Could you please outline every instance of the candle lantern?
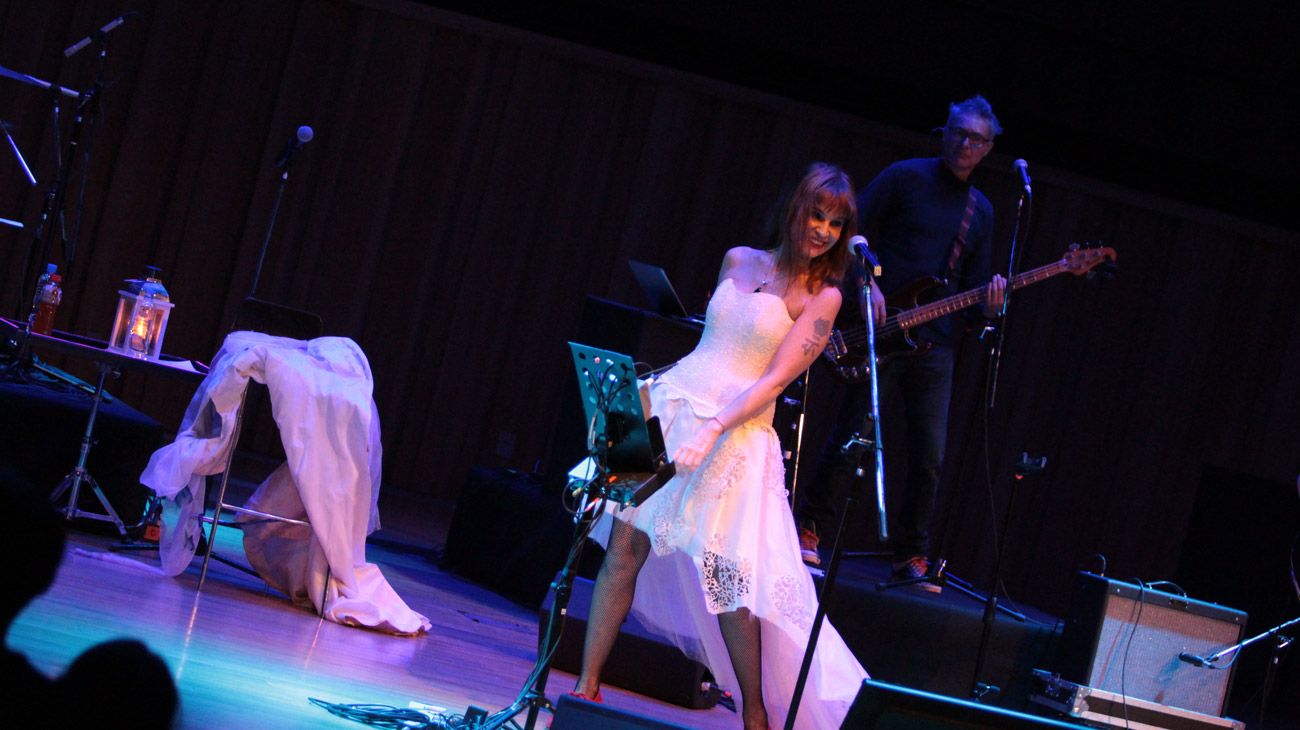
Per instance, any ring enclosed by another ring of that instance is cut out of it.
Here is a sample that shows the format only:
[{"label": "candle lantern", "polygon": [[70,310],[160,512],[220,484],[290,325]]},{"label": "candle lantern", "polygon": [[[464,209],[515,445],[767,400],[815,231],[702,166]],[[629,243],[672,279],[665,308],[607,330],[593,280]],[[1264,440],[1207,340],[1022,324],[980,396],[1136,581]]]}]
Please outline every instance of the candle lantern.
[{"label": "candle lantern", "polygon": [[125,289],[118,292],[119,298],[109,345],[110,349],[138,358],[158,360],[162,352],[162,345],[172,305],[168,293],[157,275],[159,270],[155,267],[146,267],[149,272],[143,280],[127,280]]}]

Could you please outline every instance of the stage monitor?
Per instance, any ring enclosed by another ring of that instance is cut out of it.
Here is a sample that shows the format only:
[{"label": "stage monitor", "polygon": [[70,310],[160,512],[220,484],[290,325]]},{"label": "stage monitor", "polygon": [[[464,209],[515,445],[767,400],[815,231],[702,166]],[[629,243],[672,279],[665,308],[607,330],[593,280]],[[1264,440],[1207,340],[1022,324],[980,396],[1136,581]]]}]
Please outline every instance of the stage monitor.
[{"label": "stage monitor", "polygon": [[1078,730],[1078,725],[938,695],[867,679],[863,683],[855,700],[840,730],[973,730],[996,729],[1034,730],[1045,728],[1056,728]]}]

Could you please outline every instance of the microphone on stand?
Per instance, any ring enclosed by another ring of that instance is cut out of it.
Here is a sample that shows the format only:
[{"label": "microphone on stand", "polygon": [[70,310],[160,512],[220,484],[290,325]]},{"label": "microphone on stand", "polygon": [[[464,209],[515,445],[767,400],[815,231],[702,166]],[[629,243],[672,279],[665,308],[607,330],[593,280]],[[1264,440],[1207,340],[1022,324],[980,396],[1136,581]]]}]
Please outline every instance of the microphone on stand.
[{"label": "microphone on stand", "polygon": [[304,145],[312,140],[314,136],[314,131],[310,126],[304,125],[297,128],[294,137],[290,139],[279,155],[276,159],[274,165],[281,170],[286,170],[294,154]]},{"label": "microphone on stand", "polygon": [[1186,652],[1181,652],[1178,656],[1178,660],[1200,667],[1206,667],[1210,666],[1210,662],[1206,658]]},{"label": "microphone on stand", "polygon": [[879,276],[881,273],[881,266],[879,261],[875,254],[870,250],[867,239],[861,235],[856,235],[850,238],[849,243],[851,250],[858,256],[861,261],[863,266],[871,276]]},{"label": "microphone on stand", "polygon": [[103,37],[123,23],[130,17],[138,14],[138,11],[129,11],[110,21],[92,34],[86,37],[64,50],[65,58],[70,58],[95,40]]},{"label": "microphone on stand", "polygon": [[1018,159],[1014,161],[1013,166],[1019,173],[1022,180],[1024,191],[1027,197],[1032,198],[1032,191],[1030,175],[1027,170],[1027,162],[1023,159]]}]

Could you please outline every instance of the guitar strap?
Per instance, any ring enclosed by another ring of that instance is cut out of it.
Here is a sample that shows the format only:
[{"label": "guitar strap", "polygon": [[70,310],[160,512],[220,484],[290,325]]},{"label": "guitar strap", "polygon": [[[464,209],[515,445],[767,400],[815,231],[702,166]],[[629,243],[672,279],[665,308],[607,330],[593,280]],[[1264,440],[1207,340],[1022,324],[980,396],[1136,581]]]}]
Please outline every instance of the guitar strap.
[{"label": "guitar strap", "polygon": [[945,281],[952,281],[957,274],[958,263],[965,247],[965,241],[972,221],[976,203],[976,191],[973,184],[969,189],[966,207],[959,227],[953,241],[953,245],[949,256],[946,271],[944,277]]}]

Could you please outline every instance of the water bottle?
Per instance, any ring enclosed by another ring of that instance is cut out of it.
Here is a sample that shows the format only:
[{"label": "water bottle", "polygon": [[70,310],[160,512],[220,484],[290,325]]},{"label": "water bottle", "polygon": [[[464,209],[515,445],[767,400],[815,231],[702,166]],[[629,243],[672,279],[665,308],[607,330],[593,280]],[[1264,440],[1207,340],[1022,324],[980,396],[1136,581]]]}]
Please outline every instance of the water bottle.
[{"label": "water bottle", "polygon": [[32,303],[28,318],[28,325],[34,324],[37,314],[43,289],[48,283],[57,270],[57,265],[53,263],[48,263],[45,270],[39,278],[33,296]]},{"label": "water bottle", "polygon": [[54,317],[61,300],[62,293],[61,286],[61,276],[57,274],[51,274],[48,282],[43,286],[38,294],[38,301],[37,310],[30,330],[36,334],[48,335],[52,334]]}]

